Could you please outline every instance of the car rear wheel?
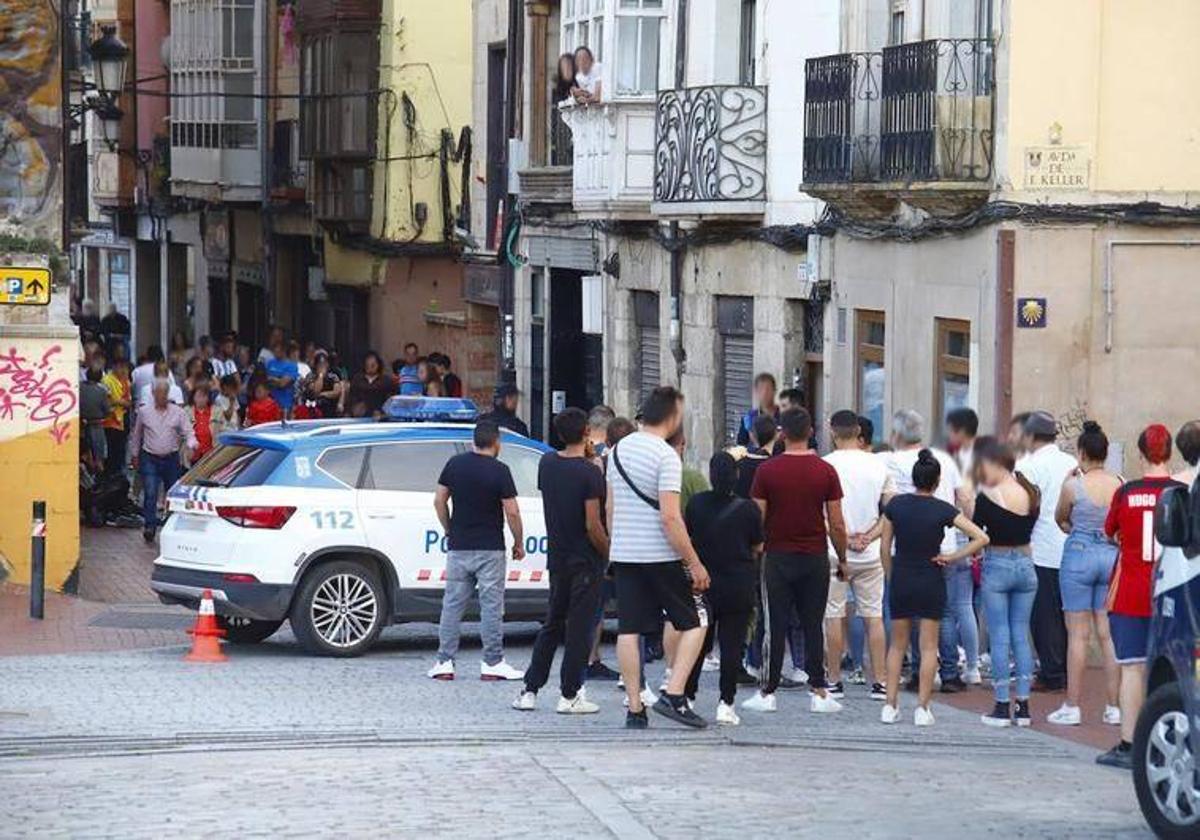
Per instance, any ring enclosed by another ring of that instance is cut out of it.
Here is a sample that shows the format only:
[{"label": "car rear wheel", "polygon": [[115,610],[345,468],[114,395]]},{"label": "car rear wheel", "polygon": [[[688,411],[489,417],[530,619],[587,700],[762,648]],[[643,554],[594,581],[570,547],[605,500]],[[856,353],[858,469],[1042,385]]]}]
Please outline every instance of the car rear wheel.
[{"label": "car rear wheel", "polygon": [[1157,688],[1147,700],[1139,717],[1133,746],[1133,772],[1135,788],[1143,814],[1157,836],[1165,838],[1194,838],[1200,830],[1200,768],[1190,742],[1192,725],[1184,708],[1179,683],[1174,681]]},{"label": "car rear wheel", "polygon": [[218,624],[225,633],[225,640],[232,644],[256,644],[266,640],[276,632],[282,624],[282,620],[274,621],[257,620],[234,616],[222,616],[218,615]]},{"label": "car rear wheel", "polygon": [[378,637],[384,622],[384,606],[386,602],[383,588],[375,571],[366,564],[355,561],[339,561],[319,566],[307,575],[293,604],[290,616],[293,631],[302,645],[311,652],[329,656],[350,657],[363,654]]}]

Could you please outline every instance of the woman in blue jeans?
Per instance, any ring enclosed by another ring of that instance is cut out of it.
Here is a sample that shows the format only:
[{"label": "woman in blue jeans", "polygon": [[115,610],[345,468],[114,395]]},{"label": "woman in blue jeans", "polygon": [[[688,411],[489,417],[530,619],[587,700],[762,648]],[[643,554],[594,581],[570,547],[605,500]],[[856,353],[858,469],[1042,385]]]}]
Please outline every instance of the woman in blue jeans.
[{"label": "woman in blue jeans", "polygon": [[1080,469],[1064,481],[1056,512],[1056,522],[1068,536],[1064,547],[1060,577],[1061,596],[1068,635],[1067,675],[1067,696],[1062,706],[1047,717],[1048,722],[1060,725],[1079,725],[1082,721],[1079,702],[1093,625],[1104,662],[1106,694],[1105,724],[1120,725],[1118,698],[1120,671],[1115,659],[1105,600],[1118,550],[1105,534],[1104,525],[1111,502],[1122,483],[1122,478],[1104,469],[1110,443],[1098,423],[1086,421],[1077,442]]},{"label": "woman in blue jeans", "polygon": [[[992,726],[1030,726],[1029,700],[1034,664],[1029,632],[1033,604],[1038,585],[1029,546],[1031,534],[1038,517],[1040,494],[1036,486],[1014,470],[1015,457],[1010,446],[991,440],[975,451],[982,487],[974,506],[974,520],[988,535],[991,540],[984,553],[982,580],[983,597],[991,644],[992,674],[995,702],[993,710],[982,716],[983,723]],[[1016,665],[1016,704],[1014,710],[1010,700],[1010,650]]]}]

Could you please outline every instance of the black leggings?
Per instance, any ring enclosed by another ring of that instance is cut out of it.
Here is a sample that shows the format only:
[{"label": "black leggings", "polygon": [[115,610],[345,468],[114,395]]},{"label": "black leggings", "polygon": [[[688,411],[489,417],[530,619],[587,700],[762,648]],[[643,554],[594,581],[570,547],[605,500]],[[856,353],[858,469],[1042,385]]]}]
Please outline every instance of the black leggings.
[{"label": "black leggings", "polygon": [[830,580],[829,560],[826,554],[767,553],[763,560],[762,578],[767,632],[764,657],[767,664],[763,692],[769,694],[777,690],[780,680],[786,639],[794,608],[798,611],[800,624],[804,637],[805,667],[811,688],[826,688],[824,662],[824,619]]},{"label": "black leggings", "polygon": [[753,577],[726,579],[714,577],[707,597],[708,623],[703,649],[690,674],[685,691],[687,697],[694,700],[704,660],[717,644],[720,654],[720,697],[725,703],[732,704],[737,690],[738,677],[742,669],[743,653],[748,629],[754,610],[754,582]]}]

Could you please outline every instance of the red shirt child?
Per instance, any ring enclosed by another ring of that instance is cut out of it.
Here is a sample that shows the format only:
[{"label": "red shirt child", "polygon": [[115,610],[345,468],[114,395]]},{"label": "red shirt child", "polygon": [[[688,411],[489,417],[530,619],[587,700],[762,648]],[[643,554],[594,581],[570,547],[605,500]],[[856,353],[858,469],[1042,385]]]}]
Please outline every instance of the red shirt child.
[{"label": "red shirt child", "polygon": [[248,405],[244,425],[248,427],[264,423],[277,422],[283,420],[283,413],[278,403],[271,397],[268,386],[261,382],[255,386],[254,397]]}]

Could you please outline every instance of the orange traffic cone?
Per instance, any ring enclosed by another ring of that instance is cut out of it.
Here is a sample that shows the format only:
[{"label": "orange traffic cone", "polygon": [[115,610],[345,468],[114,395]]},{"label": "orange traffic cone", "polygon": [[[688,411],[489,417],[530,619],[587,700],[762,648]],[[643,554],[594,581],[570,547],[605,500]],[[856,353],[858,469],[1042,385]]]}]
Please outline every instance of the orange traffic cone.
[{"label": "orange traffic cone", "polygon": [[193,636],[193,647],[184,660],[191,662],[218,663],[227,661],[227,657],[223,654],[218,640],[225,635],[225,631],[218,626],[214,609],[211,590],[205,589],[202,596],[195,625],[188,633]]}]

